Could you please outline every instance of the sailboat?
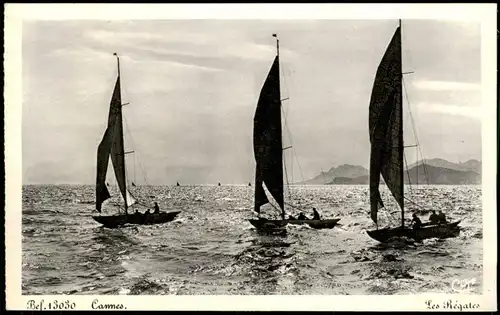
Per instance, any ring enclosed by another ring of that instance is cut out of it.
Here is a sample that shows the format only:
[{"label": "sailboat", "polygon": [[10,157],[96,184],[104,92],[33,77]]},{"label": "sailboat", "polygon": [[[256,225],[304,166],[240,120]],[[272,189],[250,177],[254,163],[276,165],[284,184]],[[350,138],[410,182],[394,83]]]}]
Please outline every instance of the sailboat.
[{"label": "sailboat", "polygon": [[[276,39],[277,53],[260,93],[254,118],[253,139],[254,155],[256,163],[254,203],[254,211],[259,215],[259,219],[249,219],[250,223],[259,230],[274,232],[279,232],[286,231],[286,224],[302,224],[306,223],[310,226],[317,229],[326,228],[333,228],[341,219],[313,220],[305,220],[285,219],[283,176],[283,150],[287,148],[282,147],[281,95],[279,53],[279,40],[276,34],[272,34]],[[270,203],[265,191],[264,184],[278,205],[281,215],[281,219],[275,220],[271,220],[260,217],[261,206]]]},{"label": "sailboat", "polygon": [[[405,158],[404,154],[403,129],[403,83],[402,60],[401,21],[392,38],[378,67],[374,81],[369,108],[369,135],[371,147],[370,158],[370,200],[371,218],[377,226],[376,230],[370,230],[366,233],[372,238],[383,243],[394,237],[406,237],[418,240],[435,237],[444,238],[457,236],[459,232],[459,221],[438,225],[426,225],[417,229],[405,227],[404,204],[404,164]],[[400,208],[401,212],[401,227],[378,229],[377,216],[378,210],[384,207],[379,190],[380,176],[381,174],[387,186]]]},{"label": "sailboat", "polygon": [[[124,143],[122,113],[122,106],[127,105],[122,103],[121,97],[120,76],[120,66],[118,54],[114,53],[117,59],[118,73],[116,82],[110,104],[107,128],[99,145],[97,151],[96,201],[96,210],[100,214],[92,216],[94,220],[109,228],[114,228],[126,224],[157,224],[172,221],[180,212],[180,211],[145,214],[129,214],[128,209],[138,202],[127,188],[125,161],[125,155],[132,152],[125,152],[124,147]],[[120,213],[115,215],[101,215],[103,202],[112,197],[111,196],[105,182],[107,173],[109,158],[111,157],[115,177],[124,203],[123,204],[124,213]]]}]

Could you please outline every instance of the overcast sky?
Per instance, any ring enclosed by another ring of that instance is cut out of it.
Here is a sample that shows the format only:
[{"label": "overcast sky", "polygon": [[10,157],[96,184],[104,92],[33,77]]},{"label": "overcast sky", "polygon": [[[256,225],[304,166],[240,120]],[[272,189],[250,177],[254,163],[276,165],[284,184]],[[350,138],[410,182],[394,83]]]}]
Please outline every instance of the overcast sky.
[{"label": "overcast sky", "polygon": [[[374,76],[379,62],[398,24],[398,20],[186,20],[134,21],[38,21],[23,23],[23,104],[22,115],[23,183],[95,183],[96,150],[105,130],[111,95],[116,78],[115,51],[121,56],[122,100],[131,104],[123,107],[126,150],[134,150],[135,154],[126,156],[129,177],[134,177],[134,157],[137,183],[144,183],[139,161],[150,184],[171,184],[178,180],[184,184],[245,183],[253,180],[255,165],[252,144],[253,117],[260,90],[276,53],[274,33],[279,35],[282,72],[282,97],[290,99],[283,102],[294,151],[286,150],[287,168],[294,181],[308,179],[331,167],[346,163],[369,166],[368,108]],[[411,109],[424,158],[442,158],[455,162],[481,158],[481,41],[479,24],[454,21],[403,21],[403,71],[415,73],[404,76],[410,104],[405,100],[405,144],[415,144],[408,113]],[[407,149],[408,162],[415,160],[415,149]],[[294,157],[292,176],[290,160]],[[287,136],[284,145],[291,145]]]}]

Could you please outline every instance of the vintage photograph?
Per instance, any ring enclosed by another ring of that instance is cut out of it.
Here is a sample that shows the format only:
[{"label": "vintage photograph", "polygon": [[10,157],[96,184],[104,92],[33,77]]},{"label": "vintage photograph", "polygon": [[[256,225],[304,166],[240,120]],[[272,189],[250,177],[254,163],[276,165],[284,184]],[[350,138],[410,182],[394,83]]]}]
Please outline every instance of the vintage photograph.
[{"label": "vintage photograph", "polygon": [[26,19],[22,21],[22,67],[21,138],[22,188],[20,281],[22,295],[154,296],[171,295],[351,295],[484,294],[484,212],[483,201],[484,113],[481,21],[449,19],[409,19],[401,18],[194,19]]}]

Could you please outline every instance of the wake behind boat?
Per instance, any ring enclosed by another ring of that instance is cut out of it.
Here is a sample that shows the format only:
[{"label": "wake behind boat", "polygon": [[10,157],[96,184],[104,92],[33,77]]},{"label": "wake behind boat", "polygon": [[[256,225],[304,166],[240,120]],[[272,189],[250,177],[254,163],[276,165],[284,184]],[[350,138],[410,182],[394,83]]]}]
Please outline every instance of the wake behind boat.
[{"label": "wake behind boat", "polygon": [[[154,213],[149,213],[149,210],[143,214],[137,212],[133,214],[128,214],[128,209],[132,206],[137,204],[136,198],[132,195],[127,187],[125,160],[125,155],[134,151],[125,152],[124,147],[124,143],[122,113],[122,106],[127,105],[122,103],[121,97],[120,76],[120,67],[118,54],[114,53],[117,59],[118,71],[118,75],[110,104],[110,108],[107,127],[97,151],[97,167],[96,190],[96,210],[100,214],[92,216],[94,220],[109,228],[114,228],[126,224],[136,224],[140,225],[165,223],[173,220],[181,211],[177,211],[164,213],[159,211],[157,203],[154,204],[156,209]],[[108,168],[108,163],[111,156],[115,177],[118,184],[123,202],[124,213],[120,213],[116,215],[101,215],[103,202],[112,197],[111,196],[105,182]],[[132,186],[137,186],[133,182]]]},{"label": "wake behind boat", "polygon": [[[276,37],[277,49],[277,54],[262,88],[259,98],[254,118],[253,139],[254,154],[256,162],[254,203],[254,211],[259,215],[259,219],[249,219],[249,222],[260,231],[275,233],[286,232],[286,227],[288,223],[293,224],[307,224],[311,227],[319,229],[328,228],[333,228],[340,219],[317,220],[290,220],[285,218],[283,175],[283,151],[292,147],[283,148],[282,139],[282,123],[281,118],[282,104],[280,82],[279,41],[276,34],[272,35]],[[266,219],[260,217],[261,205],[270,204],[264,188],[264,184],[267,189],[278,205],[277,210],[281,212],[281,219],[275,220]]]},{"label": "wake behind boat", "polygon": [[[403,131],[403,83],[402,60],[401,21],[380,63],[375,78],[369,108],[369,133],[371,146],[370,161],[370,196],[371,218],[377,225],[377,230],[366,231],[368,235],[379,242],[387,242],[392,238],[405,237],[420,240],[428,238],[440,238],[455,237],[459,235],[460,228],[458,226],[461,221],[437,224],[424,224],[418,227],[412,228],[405,227],[404,208],[404,163],[406,159],[404,154]],[[379,190],[380,176],[381,174],[387,186],[401,208],[401,227],[378,229],[377,217],[378,210],[384,207]],[[411,145],[410,147],[416,147],[419,145]]]}]

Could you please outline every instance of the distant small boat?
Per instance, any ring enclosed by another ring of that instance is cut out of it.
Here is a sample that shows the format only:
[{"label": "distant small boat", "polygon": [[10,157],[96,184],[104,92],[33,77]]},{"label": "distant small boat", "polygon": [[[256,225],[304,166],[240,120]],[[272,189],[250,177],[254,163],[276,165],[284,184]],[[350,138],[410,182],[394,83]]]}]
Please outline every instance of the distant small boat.
[{"label": "distant small boat", "polygon": [[[286,226],[288,223],[293,224],[308,224],[310,227],[318,229],[327,228],[333,228],[341,219],[313,220],[290,220],[285,218],[283,179],[283,151],[289,147],[283,149],[282,142],[281,99],[280,76],[279,53],[279,41],[276,34],[273,34],[277,42],[277,54],[262,88],[259,98],[254,118],[253,141],[254,153],[256,164],[254,202],[254,211],[259,214],[259,219],[249,219],[249,222],[260,231],[271,232],[286,232]],[[269,200],[264,189],[264,184],[278,205],[281,216],[281,220],[271,220],[260,217],[260,207],[268,203]]]},{"label": "distant small boat", "polygon": [[[377,225],[377,229],[366,232],[372,238],[383,243],[394,237],[406,237],[418,240],[436,237],[440,238],[455,237],[459,235],[459,221],[437,225],[426,224],[417,229],[405,227],[404,214],[404,159],[403,126],[403,85],[401,34],[401,20],[380,63],[375,78],[369,108],[369,133],[371,146],[370,161],[370,196],[371,218]],[[378,210],[384,207],[378,187],[379,187],[381,174],[387,186],[401,208],[401,227],[378,229],[377,218]]]},{"label": "distant small boat", "polygon": [[248,186],[251,186],[251,183],[248,183]]},{"label": "distant small boat", "polygon": [[218,186],[221,186],[221,183],[219,181]]},{"label": "distant small boat", "polygon": [[177,182],[176,186],[180,186],[179,182]]},{"label": "distant small boat", "polygon": [[101,214],[101,209],[103,202],[111,197],[105,183],[109,159],[111,157],[112,162],[115,175],[124,203],[124,214],[111,215],[99,215],[93,216],[94,220],[109,228],[114,228],[126,224],[157,224],[172,221],[180,211],[145,214],[128,214],[128,208],[137,202],[130,192],[127,188],[126,174],[125,169],[125,155],[134,151],[124,152],[123,126],[122,117],[122,106],[120,82],[120,67],[118,55],[114,54],[117,58],[118,70],[118,75],[111,101],[107,128],[102,139],[97,151],[96,202],[96,210]]}]

